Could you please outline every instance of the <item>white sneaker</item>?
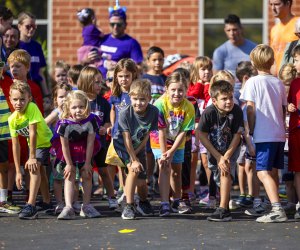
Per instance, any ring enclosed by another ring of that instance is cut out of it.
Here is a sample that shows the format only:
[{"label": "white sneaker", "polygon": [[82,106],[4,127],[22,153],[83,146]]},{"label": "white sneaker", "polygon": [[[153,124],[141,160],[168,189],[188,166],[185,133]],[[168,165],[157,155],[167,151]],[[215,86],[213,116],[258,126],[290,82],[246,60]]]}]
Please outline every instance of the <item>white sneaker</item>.
[{"label": "white sneaker", "polygon": [[117,200],[118,204],[121,204],[122,202],[125,198],[125,193],[123,193]]},{"label": "white sneaker", "polygon": [[101,216],[101,215],[91,204],[87,204],[87,205],[82,204],[80,214],[81,217],[90,218],[96,218]]},{"label": "white sneaker", "polygon": [[62,211],[58,216],[57,219],[60,220],[70,220],[75,219],[75,214],[73,208],[69,207],[64,207]]},{"label": "white sneaker", "polygon": [[269,223],[280,222],[284,222],[288,220],[288,219],[284,210],[282,207],[273,207],[270,213],[267,214],[257,218],[256,221],[256,222],[263,223]]}]

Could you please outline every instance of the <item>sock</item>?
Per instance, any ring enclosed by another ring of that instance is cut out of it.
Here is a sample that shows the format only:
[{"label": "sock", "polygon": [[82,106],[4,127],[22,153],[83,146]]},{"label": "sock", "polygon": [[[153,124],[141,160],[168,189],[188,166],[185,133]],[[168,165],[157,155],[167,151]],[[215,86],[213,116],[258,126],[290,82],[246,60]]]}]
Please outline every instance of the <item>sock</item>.
[{"label": "sock", "polygon": [[281,207],[281,203],[279,202],[275,202],[273,203],[272,204],[272,208],[275,207]]},{"label": "sock", "polygon": [[7,198],[7,189],[0,189],[0,202],[6,202]]},{"label": "sock", "polygon": [[161,204],[162,206],[167,205],[169,206],[170,205],[169,202],[161,202]]}]

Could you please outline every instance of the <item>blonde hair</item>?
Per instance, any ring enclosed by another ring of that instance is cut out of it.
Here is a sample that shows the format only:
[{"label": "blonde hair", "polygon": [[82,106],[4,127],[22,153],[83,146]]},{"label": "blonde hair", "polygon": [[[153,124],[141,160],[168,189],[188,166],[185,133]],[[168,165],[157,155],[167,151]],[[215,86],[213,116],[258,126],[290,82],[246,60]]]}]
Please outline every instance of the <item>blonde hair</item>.
[{"label": "blonde hair", "polygon": [[87,96],[83,91],[79,90],[74,90],[76,91],[72,91],[67,95],[64,108],[62,113],[61,118],[64,119],[70,118],[71,115],[70,110],[70,106],[73,100],[79,100],[83,102],[85,107],[84,116],[84,118],[88,117],[91,111],[90,104]]},{"label": "blonde hair", "polygon": [[200,56],[198,57],[197,57],[192,65],[191,70],[191,75],[190,80],[192,83],[196,83],[200,80],[199,77],[199,69],[202,68],[210,70],[212,70],[212,62],[210,58],[206,56]]},{"label": "blonde hair", "polygon": [[28,95],[31,97],[32,96],[31,89],[28,83],[23,81],[14,79],[13,82],[13,83],[10,87],[10,95],[13,90],[16,90],[23,94],[28,93]]},{"label": "blonde hair", "polygon": [[102,79],[102,75],[101,73],[97,68],[89,66],[85,66],[81,71],[78,79],[78,83],[77,85],[79,90],[81,90],[88,94],[94,93],[94,89],[95,77],[98,75],[100,75]]},{"label": "blonde hair", "polygon": [[231,72],[227,70],[220,70],[222,71],[218,71],[215,75],[214,74],[210,81],[209,92],[210,96],[211,94],[211,88],[214,83],[220,81],[225,81],[229,82],[234,88],[235,82],[235,78]]},{"label": "blonde hair", "polygon": [[36,18],[33,14],[32,14],[29,12],[24,11],[22,12],[18,15],[18,24],[21,25],[23,24],[24,20],[30,18],[28,19],[33,19],[35,22]]},{"label": "blonde hair", "polygon": [[129,71],[132,75],[132,80],[133,82],[136,78],[137,80],[138,73],[138,69],[135,63],[132,59],[124,58],[125,59],[121,59],[116,65],[114,72],[113,80],[112,85],[112,96],[120,96],[122,92],[120,85],[118,82],[117,74],[122,71],[125,70]]},{"label": "blonde hair", "polygon": [[30,68],[31,58],[30,54],[25,50],[21,49],[16,49],[18,50],[14,50],[9,56],[7,60],[8,64],[10,65],[16,62],[21,63],[27,68],[29,69]]},{"label": "blonde hair", "polygon": [[147,79],[138,79],[134,81],[133,81],[130,87],[129,95],[132,96],[136,96],[143,95],[149,97],[151,97],[151,82]]},{"label": "blonde hair", "polygon": [[281,81],[286,85],[289,85],[293,79],[294,80],[296,78],[297,72],[293,64],[291,63],[285,63],[280,69],[278,76]]},{"label": "blonde hair", "polygon": [[188,79],[181,73],[177,71],[175,71],[169,75],[166,80],[165,85],[167,89],[169,87],[171,83],[182,83],[184,86],[186,91],[188,87]]},{"label": "blonde hair", "polygon": [[274,63],[274,53],[273,49],[269,46],[265,44],[259,44],[251,51],[250,56],[251,61],[253,65],[257,70],[262,71],[266,70],[270,70],[272,66]]},{"label": "blonde hair", "polygon": [[56,84],[53,91],[53,102],[55,107],[57,107],[57,94],[59,89],[62,89],[67,91],[68,92],[72,91],[72,86],[66,83],[59,83],[61,84]]},{"label": "blonde hair", "polygon": [[62,69],[67,73],[69,71],[70,67],[69,63],[68,65],[64,60],[59,60],[55,62],[55,64],[54,68],[57,68]]}]

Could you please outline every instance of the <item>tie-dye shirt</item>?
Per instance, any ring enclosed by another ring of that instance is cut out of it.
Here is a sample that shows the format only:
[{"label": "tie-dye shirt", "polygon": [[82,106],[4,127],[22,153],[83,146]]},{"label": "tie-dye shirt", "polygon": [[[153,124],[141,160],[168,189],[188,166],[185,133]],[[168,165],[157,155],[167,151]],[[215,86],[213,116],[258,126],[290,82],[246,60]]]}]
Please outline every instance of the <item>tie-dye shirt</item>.
[{"label": "tie-dye shirt", "polygon": [[[193,105],[186,99],[184,99],[179,107],[173,107],[170,102],[168,96],[165,94],[159,98],[154,104],[158,108],[159,112],[158,121],[158,129],[166,128],[167,148],[171,148],[175,140],[180,132],[185,131],[189,131],[194,129],[195,119],[195,111]],[[158,131],[154,131],[150,133],[151,148],[156,149],[160,149],[159,139],[158,135]],[[184,149],[185,140],[179,145],[178,149]]]}]

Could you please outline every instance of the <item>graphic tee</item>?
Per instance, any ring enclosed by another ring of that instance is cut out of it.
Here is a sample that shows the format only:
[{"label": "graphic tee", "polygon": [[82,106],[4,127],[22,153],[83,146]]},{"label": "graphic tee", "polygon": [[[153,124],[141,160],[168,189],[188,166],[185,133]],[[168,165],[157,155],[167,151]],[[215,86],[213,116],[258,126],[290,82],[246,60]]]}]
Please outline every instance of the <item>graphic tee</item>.
[{"label": "graphic tee", "polygon": [[164,94],[165,90],[165,85],[166,77],[165,75],[161,75],[157,76],[155,75],[145,74],[141,77],[144,79],[148,79],[151,83],[151,96],[152,98],[151,103],[153,104],[158,98]]}]

